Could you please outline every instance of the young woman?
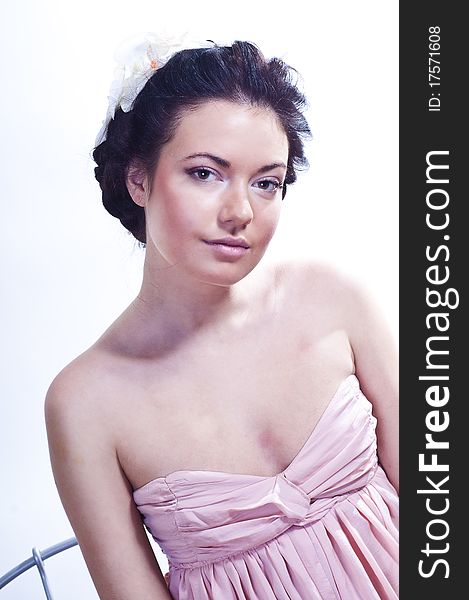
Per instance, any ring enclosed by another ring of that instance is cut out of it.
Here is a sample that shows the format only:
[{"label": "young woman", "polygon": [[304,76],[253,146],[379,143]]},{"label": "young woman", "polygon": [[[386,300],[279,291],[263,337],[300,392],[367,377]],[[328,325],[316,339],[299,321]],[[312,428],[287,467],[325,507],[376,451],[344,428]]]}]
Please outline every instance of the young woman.
[{"label": "young woman", "polygon": [[[294,83],[291,69],[279,59],[266,60],[253,44],[237,41],[231,46],[215,46],[161,52],[149,43],[145,53],[149,69],[145,76],[129,75],[114,103],[93,156],[105,206],[146,248],[142,287],[136,299],[94,344],[60,372],[51,385],[46,398],[46,417],[52,464],[58,490],[100,597],[105,600],[210,599],[286,600],[319,599],[365,600],[397,598],[397,508],[398,504],[397,359],[393,341],[376,308],[363,290],[341,272],[322,264],[293,262],[274,265],[259,264],[275,231],[288,185],[295,181],[297,168],[306,165],[302,140],[310,131],[302,113],[306,101]],[[163,577],[147,539],[143,523],[169,558],[169,576]]]}]

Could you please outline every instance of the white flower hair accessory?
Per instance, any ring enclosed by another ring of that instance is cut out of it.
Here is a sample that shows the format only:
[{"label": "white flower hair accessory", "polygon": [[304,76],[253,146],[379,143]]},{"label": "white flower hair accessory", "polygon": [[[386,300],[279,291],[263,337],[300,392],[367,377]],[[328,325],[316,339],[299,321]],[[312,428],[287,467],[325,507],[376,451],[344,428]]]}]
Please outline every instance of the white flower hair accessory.
[{"label": "white flower hair accessory", "polygon": [[105,141],[107,126],[114,117],[117,108],[119,107],[125,112],[129,112],[136,97],[156,70],[164,66],[175,53],[184,49],[213,47],[214,43],[208,40],[203,41],[190,39],[187,33],[177,36],[170,36],[166,34],[147,33],[135,34],[123,41],[117,48],[114,54],[114,58],[117,64],[114,74],[114,80],[111,85],[108,98],[109,103],[107,114],[96,140],[96,146]]}]

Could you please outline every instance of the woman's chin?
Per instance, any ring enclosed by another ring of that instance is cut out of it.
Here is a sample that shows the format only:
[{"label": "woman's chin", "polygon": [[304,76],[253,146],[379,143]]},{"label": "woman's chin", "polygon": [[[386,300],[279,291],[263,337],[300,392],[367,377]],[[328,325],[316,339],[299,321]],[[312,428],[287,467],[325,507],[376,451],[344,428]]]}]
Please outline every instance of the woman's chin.
[{"label": "woman's chin", "polygon": [[[205,264],[203,269],[198,268],[196,269],[191,269],[196,278],[208,284],[224,286],[230,286],[235,284],[242,280],[256,268],[260,261],[260,257],[259,260],[241,261],[234,263],[219,262],[214,264]],[[198,271],[198,277],[195,272],[195,271]]]}]

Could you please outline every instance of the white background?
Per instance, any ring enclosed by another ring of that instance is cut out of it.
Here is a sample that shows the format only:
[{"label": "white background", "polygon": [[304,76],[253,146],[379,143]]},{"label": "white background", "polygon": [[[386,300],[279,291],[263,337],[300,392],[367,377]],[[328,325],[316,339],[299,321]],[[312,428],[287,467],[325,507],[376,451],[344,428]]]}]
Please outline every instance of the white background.
[{"label": "white background", "polygon": [[[90,154],[108,104],[106,99],[114,68],[113,51],[122,40],[137,31],[184,30],[219,43],[243,39],[255,42],[267,56],[278,55],[300,71],[311,107],[307,115],[315,138],[307,147],[311,167],[288,192],[279,228],[267,258],[300,256],[326,259],[362,279],[378,300],[397,340],[398,314],[398,159],[397,2],[366,0],[347,1],[267,2],[206,0],[202,2],[112,1],[19,0],[3,4],[0,29],[1,93],[1,277],[1,416],[0,575],[28,556],[33,545],[43,548],[73,535],[62,508],[51,473],[43,415],[43,401],[49,383],[62,367],[89,346],[131,301],[139,288],[143,255],[117,221],[103,210]],[[46,562],[55,597],[68,600],[97,598],[77,548]],[[0,592],[2,600],[41,598],[39,576],[33,570]]]}]

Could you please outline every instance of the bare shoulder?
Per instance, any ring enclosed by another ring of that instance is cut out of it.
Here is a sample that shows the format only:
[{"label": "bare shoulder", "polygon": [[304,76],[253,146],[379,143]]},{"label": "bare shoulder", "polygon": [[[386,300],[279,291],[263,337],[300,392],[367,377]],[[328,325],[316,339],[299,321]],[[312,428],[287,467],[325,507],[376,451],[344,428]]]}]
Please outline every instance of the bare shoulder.
[{"label": "bare shoulder", "polygon": [[397,363],[396,336],[391,332],[387,318],[377,300],[377,296],[371,284],[335,265],[326,262],[309,260],[291,260],[276,265],[275,270],[279,286],[286,290],[289,298],[294,299],[298,308],[308,317],[326,319],[336,327],[343,329],[347,335],[354,354],[355,366],[361,373],[364,380],[380,379],[386,371],[389,378],[397,372]]},{"label": "bare shoulder", "polygon": [[94,348],[90,348],[65,366],[53,379],[46,393],[45,406],[46,421],[53,417],[70,418],[82,420],[88,420],[95,419],[98,415],[99,409],[103,407],[103,391],[109,379],[103,358]]},{"label": "bare shoulder", "polygon": [[[116,434],[115,424],[116,412],[113,407],[116,401],[118,386],[118,380],[109,365],[111,361],[98,349],[91,347],[68,364],[56,375],[50,384],[45,397],[44,406],[45,421],[51,457],[53,465],[62,461],[84,460],[84,448],[97,450],[111,462],[115,462]],[[93,460],[89,455],[88,460]]]},{"label": "bare shoulder", "polygon": [[319,261],[311,259],[291,259],[274,265],[275,278],[278,283],[298,298],[315,305],[327,306],[329,310],[341,307],[351,295],[358,297],[367,295],[364,285],[336,265],[325,261]]},{"label": "bare shoulder", "polygon": [[105,389],[106,382],[105,371],[98,354],[92,347],[66,365],[55,377],[48,388],[45,399],[45,419],[51,457],[53,466],[84,460],[85,448],[94,449],[99,446],[101,451],[107,453],[111,458],[113,451],[110,430],[107,421],[107,416]]}]

